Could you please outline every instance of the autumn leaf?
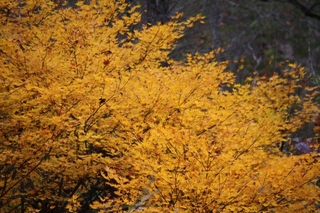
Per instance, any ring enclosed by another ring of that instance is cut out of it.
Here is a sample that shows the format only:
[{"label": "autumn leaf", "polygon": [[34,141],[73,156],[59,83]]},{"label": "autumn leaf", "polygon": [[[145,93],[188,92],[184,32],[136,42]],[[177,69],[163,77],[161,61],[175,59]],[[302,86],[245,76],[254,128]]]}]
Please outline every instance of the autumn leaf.
[{"label": "autumn leaf", "polygon": [[[3,26],[0,30],[1,83],[0,118],[1,131],[0,184],[0,209],[4,212],[20,211],[25,212],[88,212],[94,209],[101,212],[130,212],[143,210],[147,212],[269,212],[316,211],[320,201],[317,185],[319,168],[318,154],[314,151],[294,156],[292,139],[306,124],[316,121],[319,114],[319,104],[314,101],[319,92],[314,88],[305,87],[306,95],[301,97],[294,92],[302,87],[301,82],[305,73],[303,68],[291,63],[281,76],[249,78],[246,84],[236,84],[234,73],[227,72],[228,62],[217,62],[215,53],[188,54],[185,62],[173,61],[169,56],[186,29],[204,18],[199,15],[180,23],[174,19],[163,24],[149,25],[134,29],[141,19],[136,7],[131,7],[123,1],[102,1],[86,5],[79,2],[75,8],[58,7],[51,1],[26,1],[22,4],[13,0],[4,6],[0,16]],[[287,155],[278,150],[277,144],[287,144]],[[168,61],[167,67],[160,65]]]}]

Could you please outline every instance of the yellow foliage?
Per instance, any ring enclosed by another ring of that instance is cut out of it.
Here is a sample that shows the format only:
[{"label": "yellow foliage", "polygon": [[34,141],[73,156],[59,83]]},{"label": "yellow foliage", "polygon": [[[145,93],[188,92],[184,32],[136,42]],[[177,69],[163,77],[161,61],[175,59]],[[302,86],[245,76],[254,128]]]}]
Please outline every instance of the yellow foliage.
[{"label": "yellow foliage", "polygon": [[[0,88],[0,132],[0,204],[1,211],[7,212],[22,208],[27,212],[44,211],[76,212],[89,207],[105,212],[125,211],[130,212],[144,210],[149,212],[271,212],[314,211],[320,200],[318,190],[315,185],[320,170],[317,153],[294,156],[283,155],[276,146],[320,113],[318,105],[312,101],[318,93],[314,88],[304,88],[308,95],[300,96],[296,93],[302,86],[300,81],[305,75],[304,69],[292,63],[282,76],[275,75],[269,79],[256,77],[243,85],[236,84],[232,73],[226,72],[227,62],[217,63],[213,53],[189,55],[186,63],[175,62],[169,59],[169,55],[186,28],[203,19],[200,15],[183,22],[171,21],[164,24],[135,28],[141,18],[135,7],[130,10],[124,0],[118,1],[106,0],[88,5],[78,4],[78,8],[57,9],[51,1],[38,1],[26,0],[24,5],[12,0],[1,4],[0,52],[1,59]],[[169,66],[161,66],[166,61]]]}]

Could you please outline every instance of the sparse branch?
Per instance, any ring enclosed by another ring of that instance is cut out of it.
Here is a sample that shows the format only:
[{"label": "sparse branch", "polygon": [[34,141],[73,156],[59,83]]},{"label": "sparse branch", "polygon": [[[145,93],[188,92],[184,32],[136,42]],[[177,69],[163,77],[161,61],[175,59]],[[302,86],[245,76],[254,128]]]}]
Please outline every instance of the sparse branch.
[{"label": "sparse branch", "polygon": [[301,3],[297,0],[286,0],[282,1],[276,0],[274,1],[289,3],[296,7],[298,9],[306,16],[320,21],[320,14],[318,14],[314,13],[314,8],[315,8],[320,5],[320,3],[314,3],[312,6],[308,7]]},{"label": "sparse branch", "polygon": [[303,12],[306,16],[317,19],[318,20],[320,20],[320,15],[314,13],[311,11],[315,8],[314,7],[318,5],[319,3],[314,4],[314,5],[309,8],[308,8],[302,4],[297,0],[287,0],[288,2],[292,4],[297,8]]},{"label": "sparse branch", "polygon": [[313,65],[313,59],[312,61],[311,51],[310,42],[308,39],[308,54],[310,67],[312,74],[317,86],[320,88],[320,84],[318,78],[320,77],[316,75]]}]

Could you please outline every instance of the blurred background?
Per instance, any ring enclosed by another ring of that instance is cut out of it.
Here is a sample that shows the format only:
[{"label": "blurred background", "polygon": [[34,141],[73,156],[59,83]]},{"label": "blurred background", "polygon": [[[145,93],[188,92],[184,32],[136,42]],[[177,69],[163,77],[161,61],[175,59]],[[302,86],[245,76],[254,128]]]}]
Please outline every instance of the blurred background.
[{"label": "blurred background", "polygon": [[226,60],[231,62],[229,69],[237,73],[237,79],[238,83],[243,82],[244,78],[256,70],[259,75],[264,75],[269,76],[276,72],[283,70],[286,63],[295,63],[300,64],[305,67],[312,75],[310,79],[311,83],[316,84],[319,79],[320,57],[320,0],[285,0],[128,0],[129,3],[142,5],[140,10],[143,14],[143,18],[142,22],[148,22],[154,24],[158,22],[165,22],[178,12],[182,12],[186,18],[200,14],[206,17],[204,25],[199,23],[187,31],[185,35],[179,42],[171,57],[178,60],[184,60],[187,53],[204,53],[222,48],[224,52],[219,54],[217,60],[222,61]]}]

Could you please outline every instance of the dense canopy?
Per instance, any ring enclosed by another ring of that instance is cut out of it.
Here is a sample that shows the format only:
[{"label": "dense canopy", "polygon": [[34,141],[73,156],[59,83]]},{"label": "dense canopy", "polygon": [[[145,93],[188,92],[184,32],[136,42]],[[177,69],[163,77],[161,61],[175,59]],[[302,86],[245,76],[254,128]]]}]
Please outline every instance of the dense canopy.
[{"label": "dense canopy", "polygon": [[314,101],[318,94],[317,87],[308,87],[304,82],[308,77],[302,67],[290,63],[282,72],[268,77],[255,74],[242,84],[235,84],[235,75],[227,70],[228,62],[217,62],[215,53],[189,55],[186,62],[173,61],[169,56],[186,29],[203,20],[200,15],[178,23],[179,13],[168,22],[134,28],[141,18],[135,7],[131,7],[122,0],[93,1],[90,5],[79,4],[74,8],[59,7],[49,1],[39,1],[27,0],[22,3],[13,0],[1,3],[0,19],[2,24],[0,31],[0,94],[0,211],[7,212],[121,212],[143,211],[152,212],[278,212],[312,212],[319,208],[320,201],[318,183],[320,167],[315,139],[299,141],[302,152],[295,152],[293,140],[295,132],[314,120],[319,115],[319,105]]}]

